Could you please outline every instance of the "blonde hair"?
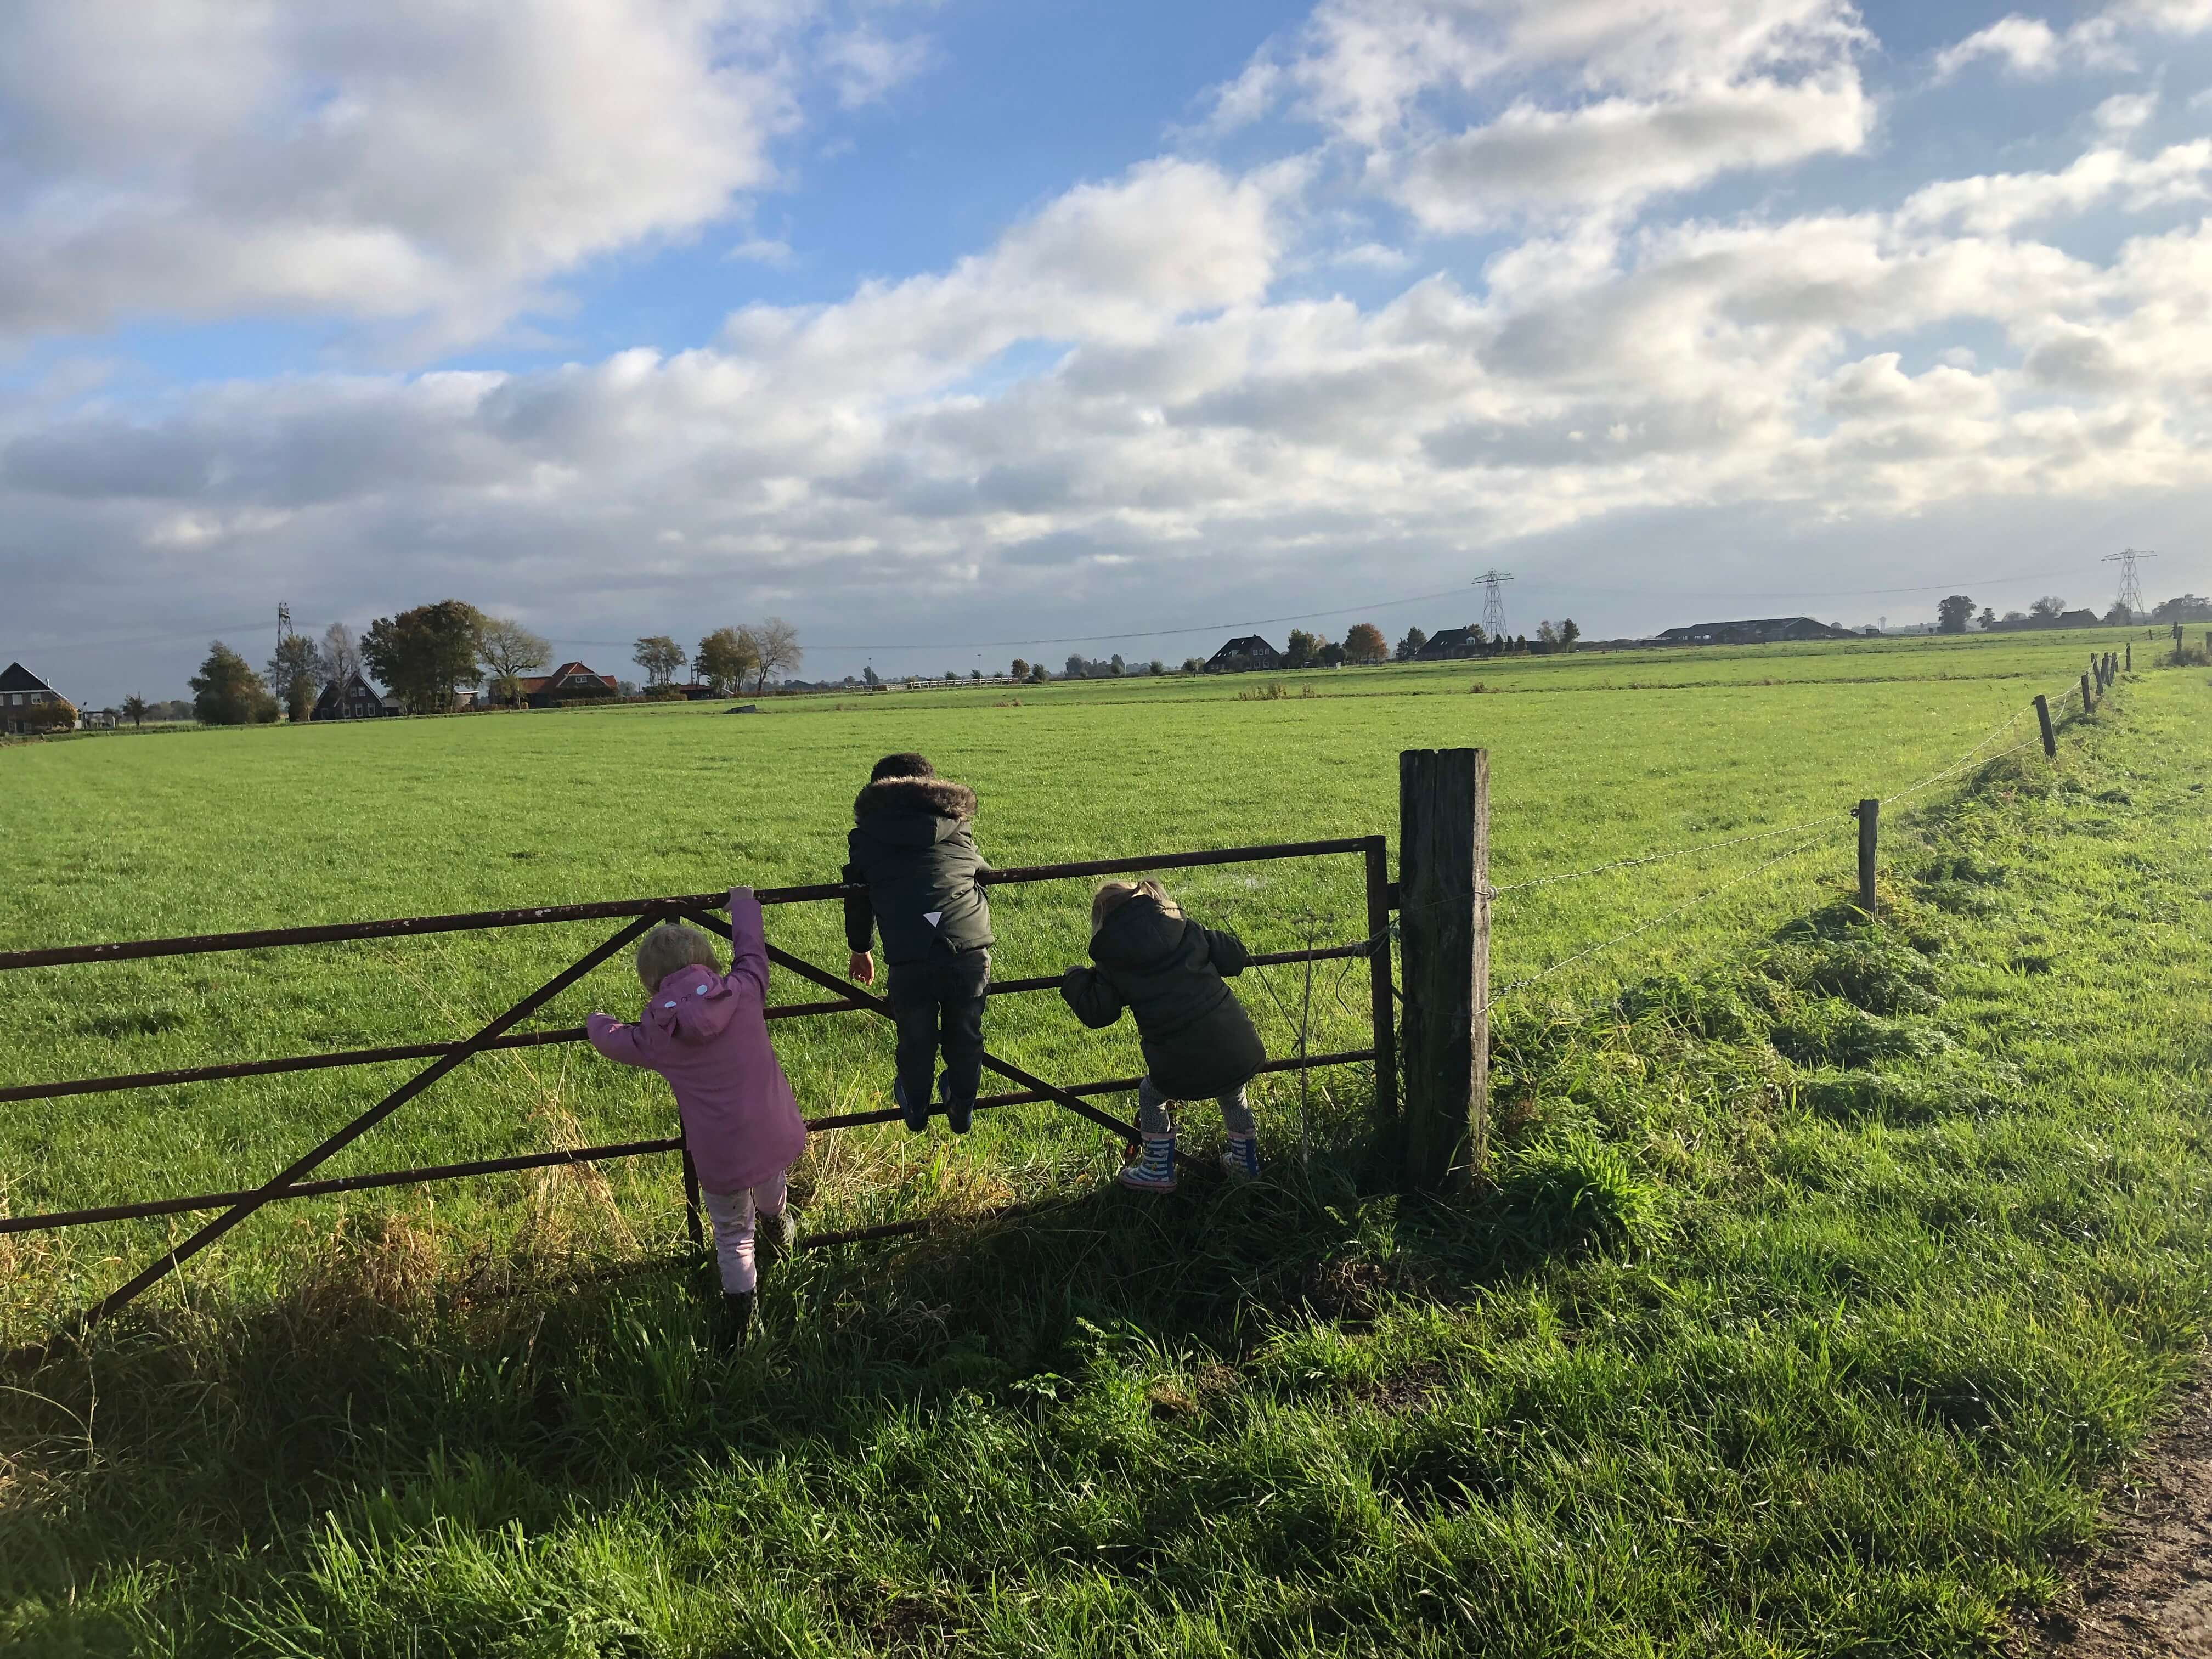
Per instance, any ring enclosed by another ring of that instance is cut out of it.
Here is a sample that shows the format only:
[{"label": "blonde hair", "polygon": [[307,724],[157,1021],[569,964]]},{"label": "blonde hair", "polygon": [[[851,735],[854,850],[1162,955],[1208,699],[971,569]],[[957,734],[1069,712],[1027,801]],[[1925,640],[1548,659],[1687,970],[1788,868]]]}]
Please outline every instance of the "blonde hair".
[{"label": "blonde hair", "polygon": [[1170,916],[1180,916],[1182,913],[1158,880],[1149,878],[1138,882],[1109,881],[1102,884],[1095,894],[1091,911],[1091,931],[1095,934],[1102,928],[1107,918],[1128,900],[1140,896],[1152,899]]},{"label": "blonde hair", "polygon": [[648,994],[657,989],[662,980],[686,967],[696,965],[716,970],[719,965],[711,942],[703,933],[682,924],[671,923],[659,926],[644,937],[636,951],[635,963],[639,976]]}]

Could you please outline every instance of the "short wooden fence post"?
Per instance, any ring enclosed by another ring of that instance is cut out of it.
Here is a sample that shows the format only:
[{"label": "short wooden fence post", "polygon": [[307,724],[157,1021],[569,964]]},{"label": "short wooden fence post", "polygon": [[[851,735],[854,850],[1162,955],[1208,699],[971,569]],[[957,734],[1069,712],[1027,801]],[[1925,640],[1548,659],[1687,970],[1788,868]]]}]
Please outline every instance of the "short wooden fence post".
[{"label": "short wooden fence post", "polygon": [[2125,647],[2125,655],[2124,667],[2125,672],[2132,672],[2132,644],[2130,641]]},{"label": "short wooden fence post", "polygon": [[2033,701],[2038,715],[2043,744],[2047,758],[2056,761],[2057,754],[2055,732],[2046,696],[2039,693]]},{"label": "short wooden fence post", "polygon": [[1852,811],[1858,823],[1858,865],[1859,906],[1869,921],[1875,919],[1877,913],[1876,875],[1878,851],[1878,824],[1881,803],[1879,799],[1863,799]]},{"label": "short wooden fence post", "polygon": [[1412,1188],[1431,1192],[1463,1190],[1484,1162],[1488,1098],[1489,931],[1487,754],[1479,748],[1401,752],[1400,927],[1404,992],[1402,1030],[1405,1174]]},{"label": "short wooden fence post", "polygon": [[2090,676],[2085,673],[2081,677],[2081,690],[2085,708],[2085,714],[2094,712],[2095,703],[2091,684]]}]

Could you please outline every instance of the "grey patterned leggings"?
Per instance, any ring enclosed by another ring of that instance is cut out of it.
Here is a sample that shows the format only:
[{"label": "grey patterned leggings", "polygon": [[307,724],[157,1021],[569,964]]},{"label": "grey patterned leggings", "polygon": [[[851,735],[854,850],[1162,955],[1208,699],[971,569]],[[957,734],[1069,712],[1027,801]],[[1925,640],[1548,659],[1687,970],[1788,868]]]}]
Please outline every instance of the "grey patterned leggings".
[{"label": "grey patterned leggings", "polygon": [[[1146,1135],[1164,1135],[1171,1133],[1171,1123],[1167,1109],[1170,1098],[1159,1091],[1148,1074],[1140,1080],[1139,1091],[1139,1127]],[[1255,1121],[1243,1086],[1217,1097],[1229,1133],[1237,1136],[1249,1136],[1255,1133]]]}]

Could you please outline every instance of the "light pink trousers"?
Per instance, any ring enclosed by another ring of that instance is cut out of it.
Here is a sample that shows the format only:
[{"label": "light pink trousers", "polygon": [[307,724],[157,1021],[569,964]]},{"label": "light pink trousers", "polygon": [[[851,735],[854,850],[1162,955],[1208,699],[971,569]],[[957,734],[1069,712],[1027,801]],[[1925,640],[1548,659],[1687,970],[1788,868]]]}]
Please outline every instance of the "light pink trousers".
[{"label": "light pink trousers", "polygon": [[755,1243],[756,1216],[780,1216],[787,1203],[787,1176],[781,1174],[758,1186],[731,1194],[702,1193],[702,1198],[712,1226],[722,1287],[726,1294],[755,1291],[757,1282]]}]

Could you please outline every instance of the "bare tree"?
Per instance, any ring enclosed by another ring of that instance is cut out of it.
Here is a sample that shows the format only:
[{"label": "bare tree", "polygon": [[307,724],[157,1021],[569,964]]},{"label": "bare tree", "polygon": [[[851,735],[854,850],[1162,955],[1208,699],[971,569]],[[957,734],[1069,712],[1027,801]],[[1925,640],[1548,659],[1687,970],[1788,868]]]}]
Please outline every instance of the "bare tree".
[{"label": "bare tree", "polygon": [[795,627],[779,617],[771,617],[758,624],[748,624],[739,632],[749,637],[757,659],[753,665],[756,694],[763,691],[772,675],[796,671],[803,664],[804,655]]},{"label": "bare tree", "polygon": [[495,696],[501,701],[518,704],[521,699],[520,681],[523,677],[546,665],[551,659],[550,643],[514,620],[492,618],[483,622],[477,639],[477,655],[487,672]]},{"label": "bare tree", "polygon": [[317,653],[317,673],[324,684],[337,684],[342,697],[345,686],[363,665],[358,644],[351,630],[343,623],[333,623],[326,629]]}]

